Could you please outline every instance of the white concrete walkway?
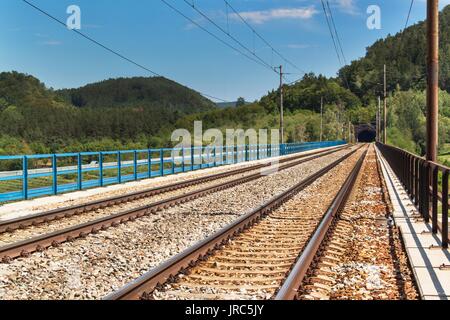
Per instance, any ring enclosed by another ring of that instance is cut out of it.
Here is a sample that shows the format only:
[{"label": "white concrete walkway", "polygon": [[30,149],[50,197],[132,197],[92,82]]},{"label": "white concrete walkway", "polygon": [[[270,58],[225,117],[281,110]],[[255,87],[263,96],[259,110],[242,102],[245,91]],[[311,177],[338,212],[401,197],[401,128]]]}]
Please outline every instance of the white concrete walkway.
[{"label": "white concrete walkway", "polygon": [[450,269],[443,267],[450,265],[450,251],[441,248],[440,235],[432,234],[431,223],[425,223],[420,217],[419,213],[407,194],[401,183],[393,172],[386,160],[382,156],[378,149],[377,151],[381,160],[383,173],[394,210],[393,214],[396,225],[400,228],[403,239],[417,282],[421,297],[426,300],[450,300]]}]

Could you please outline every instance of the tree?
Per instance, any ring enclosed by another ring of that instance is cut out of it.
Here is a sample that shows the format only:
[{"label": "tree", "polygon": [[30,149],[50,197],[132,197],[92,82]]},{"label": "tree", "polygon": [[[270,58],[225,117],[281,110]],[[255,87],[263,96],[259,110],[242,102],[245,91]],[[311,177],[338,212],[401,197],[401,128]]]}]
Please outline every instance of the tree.
[{"label": "tree", "polygon": [[245,105],[246,103],[245,99],[243,97],[239,97],[237,100],[236,105],[236,107],[240,107]]}]

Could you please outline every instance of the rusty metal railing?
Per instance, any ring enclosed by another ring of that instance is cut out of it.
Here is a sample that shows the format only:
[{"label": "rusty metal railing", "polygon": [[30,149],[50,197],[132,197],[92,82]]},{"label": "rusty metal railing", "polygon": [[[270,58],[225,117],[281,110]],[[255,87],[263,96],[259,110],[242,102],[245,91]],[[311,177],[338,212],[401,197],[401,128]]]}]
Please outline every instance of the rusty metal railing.
[{"label": "rusty metal railing", "polygon": [[450,168],[434,162],[427,161],[423,158],[396,147],[391,146],[378,143],[377,146],[403,185],[423,218],[428,224],[431,219],[432,231],[436,235],[440,230],[441,234],[443,248],[448,248],[449,240],[448,216],[449,210],[449,180]]}]

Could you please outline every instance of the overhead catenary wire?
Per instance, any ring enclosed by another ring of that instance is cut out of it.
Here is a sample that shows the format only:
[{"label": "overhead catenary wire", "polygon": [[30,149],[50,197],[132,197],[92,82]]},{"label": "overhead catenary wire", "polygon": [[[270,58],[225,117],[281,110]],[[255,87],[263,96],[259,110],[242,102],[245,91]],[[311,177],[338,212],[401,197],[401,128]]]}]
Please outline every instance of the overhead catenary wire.
[{"label": "overhead catenary wire", "polygon": [[[133,64],[138,67],[147,71],[155,76],[159,76],[162,77],[162,75],[128,58],[114,50],[106,46],[89,36],[75,29],[72,29],[72,31],[83,37],[88,40],[97,45],[117,56]],[[66,23],[65,23],[37,6],[30,2],[26,0],[22,0],[22,1],[43,14],[60,24],[66,28],[67,27]]]},{"label": "overhead catenary wire", "polygon": [[[334,19],[331,7],[329,4],[329,1],[327,0],[327,4],[328,10],[330,16],[330,20],[332,23],[332,24],[335,34],[338,46],[340,49],[341,54],[345,67],[347,64],[347,60],[345,56],[342,44]],[[349,86],[347,78],[345,74],[343,74],[345,84],[346,84],[347,89],[349,89]]]},{"label": "overhead catenary wire", "polygon": [[414,0],[411,0],[411,1],[407,17],[404,29],[406,29],[408,26],[412,10],[414,4]]},{"label": "overhead catenary wire", "polygon": [[223,44],[228,47],[247,58],[252,61],[264,67],[267,67],[259,61],[250,56],[241,50],[228,43],[207,29],[193,19],[188,16],[181,11],[165,0],[161,0],[163,3],[175,12],[208,34]]},{"label": "overhead catenary wire", "polygon": [[336,42],[334,34],[332,30],[331,23],[330,24],[328,13],[323,0],[321,0],[322,5],[326,20],[328,27],[332,40],[339,63],[342,67],[342,63],[340,55]]},{"label": "overhead catenary wire", "polygon": [[333,28],[335,33],[338,46],[340,49],[341,54],[343,59],[344,65],[347,65],[347,61],[344,53],[341,40],[335,24],[334,19],[331,8],[329,4],[329,1],[327,0],[327,5],[330,16],[330,19],[332,23]]},{"label": "overhead catenary wire", "polygon": [[[186,4],[192,8],[199,14],[204,18],[207,20],[219,30],[230,38],[246,51],[252,56],[254,57],[267,67],[269,69],[276,73],[278,73],[276,69],[259,56],[244,44],[238,39],[228,32],[216,22],[201,10],[193,3],[191,3],[187,0],[183,0]],[[166,0],[162,0],[160,1],[166,2]]]},{"label": "overhead catenary wire", "polygon": [[[89,41],[122,59],[132,64],[141,69],[146,71],[155,76],[164,77],[164,76],[143,65],[111,48],[80,31],[75,29],[70,30]],[[27,0],[23,0],[21,1],[38,11],[52,20],[63,26],[63,27],[67,29],[67,25],[62,21],[34,4]],[[195,91],[203,96],[219,101],[223,102],[227,102],[227,100],[222,99],[209,94],[204,93],[199,91]]]},{"label": "overhead catenary wire", "polygon": [[[344,66],[341,57],[340,50],[339,52],[337,41],[334,33],[333,30],[329,15],[331,15],[332,14],[328,12],[324,2],[324,0],[321,0],[322,7],[323,9],[327,24],[334,47],[340,66],[342,67]],[[343,78],[344,78],[344,82],[348,90],[350,90],[350,88],[346,77],[344,73]]]},{"label": "overhead catenary wire", "polygon": [[[283,77],[286,82],[287,85],[290,85],[302,80],[304,75],[303,74],[291,73],[283,73]],[[285,75],[302,75],[302,78],[300,78],[296,80],[292,81],[286,78]]]},{"label": "overhead catenary wire", "polygon": [[412,10],[414,4],[414,0],[411,0],[408,12],[407,17],[405,24],[405,26],[400,36],[400,39],[399,43],[402,44],[403,44],[404,32],[405,34],[406,29],[408,26]]},{"label": "overhead catenary wire", "polygon": [[224,0],[225,3],[228,9],[228,6],[234,13],[253,33],[255,35],[261,40],[271,49],[273,53],[275,53],[283,60],[288,64],[290,65],[299,71],[303,73],[307,73],[295,64],[286,58],[276,49],[259,33],[255,30],[255,29],[227,0]]},{"label": "overhead catenary wire", "polygon": [[302,80],[304,78],[299,78],[301,79],[297,79],[288,83],[288,85],[291,85],[296,83]]},{"label": "overhead catenary wire", "polygon": [[227,23],[227,32],[230,33],[229,15],[228,10],[228,6],[226,2],[225,3],[225,8]]}]

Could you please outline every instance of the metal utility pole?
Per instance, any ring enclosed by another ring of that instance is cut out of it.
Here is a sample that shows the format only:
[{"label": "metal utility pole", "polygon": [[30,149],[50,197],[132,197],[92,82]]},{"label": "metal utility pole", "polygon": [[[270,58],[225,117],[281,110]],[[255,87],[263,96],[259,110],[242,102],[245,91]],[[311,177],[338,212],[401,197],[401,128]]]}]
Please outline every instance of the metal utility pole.
[{"label": "metal utility pole", "polygon": [[353,142],[357,141],[356,131],[355,126],[356,125],[352,124],[352,138]]},{"label": "metal utility pole", "polygon": [[380,142],[381,140],[381,106],[381,98],[382,97],[378,96],[378,103],[377,120],[377,125],[376,123],[377,129],[377,142]]},{"label": "metal utility pole", "polygon": [[321,97],[321,118],[320,135],[320,142],[324,141],[323,140],[323,97]]},{"label": "metal utility pole", "polygon": [[384,65],[384,112],[383,131],[383,143],[386,144],[387,142],[387,92],[386,69],[386,65]]},{"label": "metal utility pole", "polygon": [[281,144],[284,144],[284,111],[283,90],[283,69],[282,71],[283,66],[281,64],[280,67],[280,111],[280,128]]},{"label": "metal utility pole", "polygon": [[348,121],[348,143],[351,143],[351,123],[352,122]]},{"label": "metal utility pole", "polygon": [[379,113],[377,108],[376,115],[376,142],[379,142]]},{"label": "metal utility pole", "polygon": [[427,160],[436,162],[437,158],[438,134],[438,91],[439,69],[439,19],[438,0],[427,0],[427,40],[428,44],[427,67],[428,71],[427,84],[427,144],[426,146],[427,152],[426,156]]}]

